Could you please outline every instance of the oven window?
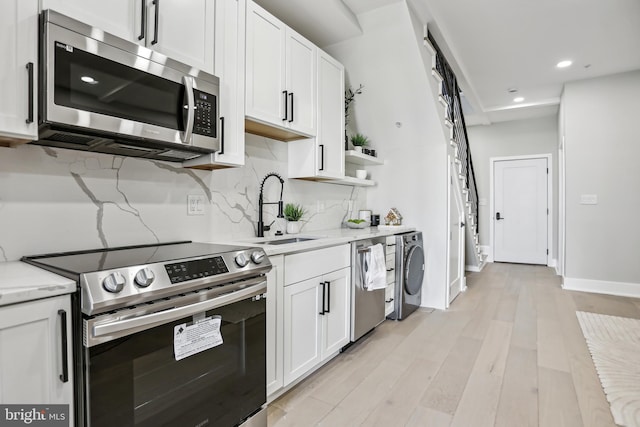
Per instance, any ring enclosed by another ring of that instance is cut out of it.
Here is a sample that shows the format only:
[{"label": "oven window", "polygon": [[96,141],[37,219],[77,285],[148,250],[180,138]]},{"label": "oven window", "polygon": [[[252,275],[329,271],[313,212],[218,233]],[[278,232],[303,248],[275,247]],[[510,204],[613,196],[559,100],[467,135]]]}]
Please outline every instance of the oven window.
[{"label": "oven window", "polygon": [[194,321],[191,317],[86,349],[87,417],[91,427],[134,426],[154,427],[163,426],[221,426],[234,426],[260,408],[266,402],[265,299],[256,301],[246,300],[206,312],[205,317],[221,316],[222,344],[178,361],[175,360],[173,342],[174,326]]},{"label": "oven window", "polygon": [[177,130],[184,131],[184,97],[185,89],[183,85],[98,56],[76,48],[65,48],[65,44],[55,43],[55,65],[54,100],[56,104],[83,111],[88,111]]}]

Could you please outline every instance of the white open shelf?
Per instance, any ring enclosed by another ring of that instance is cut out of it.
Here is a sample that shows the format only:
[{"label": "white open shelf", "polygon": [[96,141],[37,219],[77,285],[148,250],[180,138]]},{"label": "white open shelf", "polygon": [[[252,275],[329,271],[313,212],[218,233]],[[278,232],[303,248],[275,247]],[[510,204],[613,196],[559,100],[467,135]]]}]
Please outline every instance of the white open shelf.
[{"label": "white open shelf", "polygon": [[376,157],[361,153],[354,150],[349,150],[345,152],[345,162],[360,165],[383,165],[384,161]]}]

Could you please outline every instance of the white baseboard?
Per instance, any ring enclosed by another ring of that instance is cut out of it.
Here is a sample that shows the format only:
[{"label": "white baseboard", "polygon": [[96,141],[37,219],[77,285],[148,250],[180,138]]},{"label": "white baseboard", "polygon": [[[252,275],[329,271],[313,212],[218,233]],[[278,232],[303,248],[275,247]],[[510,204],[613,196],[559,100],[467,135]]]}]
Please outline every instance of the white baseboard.
[{"label": "white baseboard", "polygon": [[476,272],[480,272],[481,270],[482,269],[478,266],[472,265],[466,265],[465,267],[465,271]]},{"label": "white baseboard", "polygon": [[613,282],[607,281],[594,280],[564,277],[562,288],[568,290],[588,292],[602,294],[640,298],[640,283]]}]

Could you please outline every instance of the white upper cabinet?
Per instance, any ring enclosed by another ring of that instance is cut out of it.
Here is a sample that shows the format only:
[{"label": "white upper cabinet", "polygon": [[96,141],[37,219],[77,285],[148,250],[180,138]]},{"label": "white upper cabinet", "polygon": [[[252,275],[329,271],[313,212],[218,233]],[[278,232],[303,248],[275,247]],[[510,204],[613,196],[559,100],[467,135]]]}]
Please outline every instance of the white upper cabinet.
[{"label": "white upper cabinet", "polygon": [[207,0],[72,0],[42,0],[42,9],[52,9],[92,26],[133,42],[138,43],[172,58],[202,70],[214,74],[214,51],[215,1]]},{"label": "white upper cabinet", "polygon": [[215,75],[220,78],[220,95],[219,99],[220,121],[218,128],[220,143],[220,150],[213,154],[182,162],[185,167],[211,170],[244,165],[245,159],[244,97],[245,31],[245,0],[216,0],[215,19]]},{"label": "white upper cabinet", "polygon": [[37,139],[37,100],[38,86],[37,82],[38,66],[38,0],[10,0],[2,2],[2,13],[0,13],[0,56],[2,60],[0,64],[0,145],[26,142]]},{"label": "white upper cabinet", "polygon": [[148,0],[147,5],[146,46],[169,57],[180,61],[212,74],[214,73],[214,52],[215,4],[222,0]]},{"label": "white upper cabinet", "polygon": [[286,83],[285,88],[288,98],[285,102],[287,121],[289,128],[305,135],[316,135],[316,84],[317,80],[316,69],[316,54],[317,48],[313,44],[291,29],[287,27],[286,32]]},{"label": "white upper cabinet", "polygon": [[141,22],[142,16],[142,7],[146,8],[145,0],[111,0],[107,1],[101,0],[42,0],[42,9],[51,9],[80,21],[86,24],[125,39],[138,42],[138,38],[142,33],[142,27]]},{"label": "white upper cabinet", "polygon": [[345,177],[344,142],[344,66],[321,50],[317,49],[317,137],[309,140],[292,141],[288,144],[289,158],[289,178],[334,179],[341,179]]},{"label": "white upper cabinet", "polygon": [[248,119],[263,125],[267,125],[275,129],[270,133],[269,129],[259,125],[248,125],[246,131],[285,140],[292,140],[315,135],[316,117],[315,87],[316,81],[316,47],[265,10],[250,0],[247,4],[246,61],[246,115]]}]

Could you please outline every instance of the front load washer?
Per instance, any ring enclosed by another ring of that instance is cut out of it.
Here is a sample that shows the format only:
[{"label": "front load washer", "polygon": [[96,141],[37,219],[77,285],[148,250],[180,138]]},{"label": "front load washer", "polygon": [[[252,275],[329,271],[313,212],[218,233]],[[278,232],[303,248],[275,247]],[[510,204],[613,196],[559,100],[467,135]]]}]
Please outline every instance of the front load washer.
[{"label": "front load washer", "polygon": [[425,262],[422,232],[410,232],[396,236],[396,276],[395,299],[395,311],[388,317],[397,320],[401,320],[405,318],[419,307],[421,303],[422,286],[425,267]]}]

